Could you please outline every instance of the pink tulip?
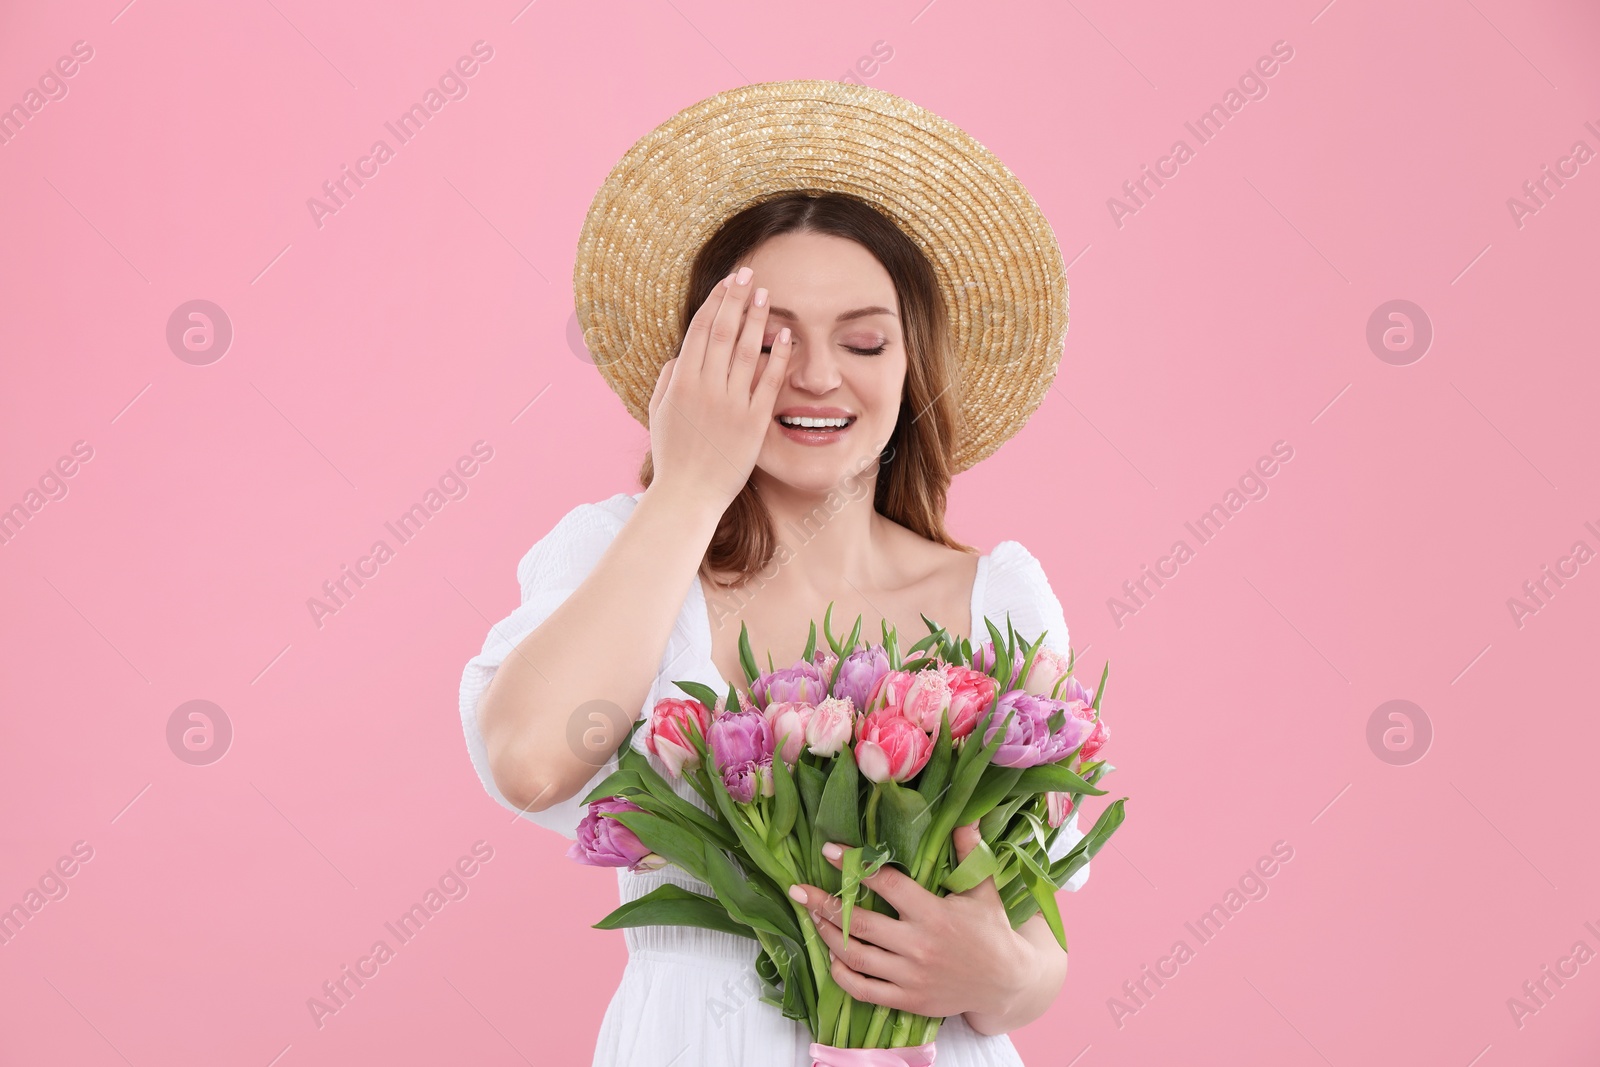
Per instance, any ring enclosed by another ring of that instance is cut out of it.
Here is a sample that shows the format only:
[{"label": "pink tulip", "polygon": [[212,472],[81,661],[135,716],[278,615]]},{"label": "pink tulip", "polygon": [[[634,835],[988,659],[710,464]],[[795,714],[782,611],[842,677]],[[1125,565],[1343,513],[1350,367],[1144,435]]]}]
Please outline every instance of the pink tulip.
[{"label": "pink tulip", "polygon": [[914,679],[914,674],[901,670],[891,670],[885,672],[877,681],[870,693],[864,708],[865,713],[873,713],[887,708],[899,713]]},{"label": "pink tulip", "polygon": [[951,691],[949,681],[939,669],[925,668],[916,672],[906,692],[900,709],[903,716],[919,725],[923,730],[931,735],[938,733],[942,719],[951,706]]},{"label": "pink tulip", "polygon": [[1036,652],[1027,677],[1022,686],[1024,690],[1032,694],[1047,697],[1051,696],[1059,679],[1067,674],[1068,661],[1067,657],[1048,647],[1040,647]]},{"label": "pink tulip", "polygon": [[886,709],[868,714],[859,723],[855,757],[861,773],[874,783],[890,780],[902,782],[914,776],[925,766],[933,751],[933,743],[926,731],[894,710]]},{"label": "pink tulip", "polygon": [[1051,791],[1045,794],[1047,807],[1047,823],[1052,828],[1060,826],[1073,810],[1073,801],[1067,792]]},{"label": "pink tulip", "polygon": [[805,743],[807,726],[816,710],[810,703],[784,701],[771,704],[761,712],[770,727],[774,741],[774,751],[780,755],[784,762],[793,765]]},{"label": "pink tulip", "polygon": [[1089,704],[1081,700],[1073,700],[1068,703],[1068,712],[1081,721],[1094,723],[1093,730],[1079,748],[1077,755],[1082,762],[1092,762],[1102,747],[1109,740],[1110,730],[1103,718],[1095,719],[1096,712]]},{"label": "pink tulip", "polygon": [[959,739],[970,734],[979,720],[994,702],[997,688],[994,678],[965,666],[951,665],[945,667],[944,671],[951,693],[949,714],[952,740]]},{"label": "pink tulip", "polygon": [[829,698],[817,705],[806,725],[805,738],[808,750],[815,755],[823,757],[836,757],[854,732],[856,712],[848,698]]},{"label": "pink tulip", "polygon": [[653,708],[646,738],[646,748],[662,761],[670,778],[678,778],[684,770],[692,770],[700,764],[700,756],[691,739],[696,728],[703,744],[711,719],[711,713],[698,701],[663,697]]},{"label": "pink tulip", "polygon": [[666,865],[667,860],[644,846],[633,832],[619,821],[604,816],[610,812],[642,811],[639,806],[621,796],[602,798],[590,804],[577,826],[575,839],[567,851],[567,857],[583,864],[597,866],[626,867],[635,872],[658,869]]}]

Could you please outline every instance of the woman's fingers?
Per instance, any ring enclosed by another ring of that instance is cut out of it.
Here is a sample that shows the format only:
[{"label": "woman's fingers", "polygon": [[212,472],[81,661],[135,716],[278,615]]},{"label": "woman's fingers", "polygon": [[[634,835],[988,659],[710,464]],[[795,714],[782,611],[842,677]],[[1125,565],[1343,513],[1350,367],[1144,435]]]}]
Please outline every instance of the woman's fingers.
[{"label": "woman's fingers", "polygon": [[827,945],[832,956],[854,971],[890,982],[898,982],[904,977],[908,964],[904,958],[886,950],[856,935],[853,913],[851,932],[847,943],[840,928],[829,922],[817,923],[819,935]]},{"label": "woman's fingers", "polygon": [[656,412],[666,392],[680,357],[674,357],[664,363],[659,373],[648,407],[648,413],[651,420],[655,418]]},{"label": "woman's fingers", "polygon": [[688,375],[698,377],[703,364],[713,321],[722,306],[729,291],[728,286],[734,276],[731,272],[726,279],[714,286],[691,320],[683,341],[679,355],[680,362],[679,370]]},{"label": "woman's fingers", "polygon": [[754,273],[750,267],[742,267],[736,272],[720,306],[713,317],[700,372],[701,381],[715,390],[727,391],[729,368],[735,343],[739,338],[744,315],[752,296],[751,279]]},{"label": "woman's fingers", "polygon": [[742,400],[748,400],[751,394],[751,382],[761,361],[769,311],[767,290],[757,286],[752,292],[750,306],[738,339],[734,347],[726,386],[730,394]]},{"label": "woman's fingers", "polygon": [[787,375],[788,362],[793,351],[794,343],[789,327],[782,327],[775,338],[770,354],[758,371],[759,377],[751,394],[751,408],[759,411],[770,420],[775,404],[775,399]]}]

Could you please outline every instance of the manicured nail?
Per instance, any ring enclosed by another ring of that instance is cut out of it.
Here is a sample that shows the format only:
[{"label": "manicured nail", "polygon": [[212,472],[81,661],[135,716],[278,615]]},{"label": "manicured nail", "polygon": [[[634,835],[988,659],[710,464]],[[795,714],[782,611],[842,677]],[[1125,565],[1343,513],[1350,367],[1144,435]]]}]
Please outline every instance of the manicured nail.
[{"label": "manicured nail", "polygon": [[822,849],[823,855],[830,860],[837,860],[842,857],[843,849],[840,844],[833,842],[827,842]]},{"label": "manicured nail", "polygon": [[806,892],[798,884],[789,886],[788,895],[798,903],[805,904],[807,900]]},{"label": "manicured nail", "polygon": [[759,307],[765,306],[768,296],[768,291],[764,288],[758,287],[754,293],[753,302],[754,306]]},{"label": "manicured nail", "polygon": [[737,273],[735,283],[742,286],[748,284],[753,274],[753,270],[748,267],[743,267]]},{"label": "manicured nail", "polygon": [[721,284],[724,288],[728,288],[732,285],[736,272],[730,272],[730,274],[723,280]]},{"label": "manicured nail", "polygon": [[790,329],[784,326],[780,331],[777,337],[777,343],[785,345],[789,343],[790,339]]}]

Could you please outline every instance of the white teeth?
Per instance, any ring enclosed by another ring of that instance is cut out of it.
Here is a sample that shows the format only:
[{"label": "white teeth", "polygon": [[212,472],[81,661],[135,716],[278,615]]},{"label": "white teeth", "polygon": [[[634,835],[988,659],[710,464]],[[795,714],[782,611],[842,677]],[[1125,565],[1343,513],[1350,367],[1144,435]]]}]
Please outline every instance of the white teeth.
[{"label": "white teeth", "polygon": [[779,416],[779,421],[786,425],[805,428],[842,428],[851,421],[847,418],[823,418],[801,417]]}]

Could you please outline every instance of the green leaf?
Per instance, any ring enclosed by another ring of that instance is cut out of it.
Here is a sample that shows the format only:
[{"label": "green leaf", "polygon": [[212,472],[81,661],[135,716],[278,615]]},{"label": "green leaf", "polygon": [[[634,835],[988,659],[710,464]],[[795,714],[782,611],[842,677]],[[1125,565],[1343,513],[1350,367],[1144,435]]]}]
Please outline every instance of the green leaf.
[{"label": "green leaf", "polygon": [[1055,894],[1057,887],[1052,880],[1050,873],[1024,848],[1005,841],[1003,848],[1015,854],[1023,865],[1021,876],[1045,917],[1048,925],[1064,952],[1069,950]]},{"label": "green leaf", "polygon": [[825,639],[836,655],[841,655],[839,641],[834,636],[831,630],[831,614],[834,603],[830,601],[825,611],[823,626]]},{"label": "green leaf", "polygon": [[991,673],[997,680],[997,695],[1003,696],[1009,690],[1011,675],[1011,659],[1004,640],[1001,635],[997,626],[990,620],[986,618],[984,622],[990,634],[995,660]]},{"label": "green leaf", "polygon": [[709,711],[715,708],[718,698],[715,690],[701,683],[685,680],[672,683],[691,698],[699,702]]},{"label": "green leaf", "polygon": [[820,767],[810,762],[803,753],[800,760],[796,765],[796,775],[805,815],[808,821],[816,821],[827,777]]},{"label": "green leaf", "polygon": [[[738,646],[738,650],[741,667],[745,674],[747,685],[754,683],[760,673],[757,667],[749,642],[747,625],[742,621]],[[730,704],[727,709],[731,711],[736,709],[737,704]]]},{"label": "green leaf", "polygon": [[1107,683],[1109,672],[1109,661],[1104,666],[1101,678],[1091,705],[1097,712],[1099,711],[1102,697]]},{"label": "green leaf", "polygon": [[1022,768],[1008,767],[996,767],[992,765],[987,766],[955,821],[955,825],[960,826],[980,819],[1007,797],[1010,789],[1023,773]]},{"label": "green leaf", "polygon": [[987,842],[981,839],[978,843],[959,864],[942,879],[940,885],[952,894],[964,892],[975,887],[985,879],[998,873],[1001,865],[997,857]]},{"label": "green leaf", "polygon": [[918,777],[916,788],[930,805],[937,803],[949,782],[953,748],[948,712],[941,714],[940,727],[929,760]]},{"label": "green leaf", "polygon": [[1032,794],[1054,791],[1099,796],[1107,792],[1099,789],[1072,771],[1064,761],[1027,768],[1013,786],[1009,795]]},{"label": "green leaf", "polygon": [[631,791],[643,790],[643,784],[637,771],[630,769],[619,769],[609,775],[584,796],[581,803],[587,805],[609,796],[626,795]]},{"label": "green leaf", "polygon": [[655,799],[662,814],[668,814],[681,825],[691,825],[697,828],[709,839],[722,847],[733,847],[738,840],[732,829],[679,795],[669,782],[651,769],[639,776],[647,794]]},{"label": "green leaf", "polygon": [[889,780],[881,784],[881,796],[878,814],[879,839],[890,849],[895,860],[911,871],[921,842],[932,822],[929,803],[918,791]]},{"label": "green leaf", "polygon": [[860,777],[851,747],[847,742],[833,761],[833,765],[822,791],[818,813],[812,825],[812,835],[807,861],[815,865],[821,879],[818,885],[829,893],[837,893],[840,883],[840,871],[821,857],[821,848],[826,842],[835,841],[846,846],[863,843],[860,803]]},{"label": "green leaf", "polygon": [[722,931],[754,939],[755,935],[751,927],[732,918],[724,905],[715,898],[691,891],[672,883],[666,883],[638,898],[623,904],[592,926],[597,929],[613,929],[654,925],[689,926]]},{"label": "green leaf", "polygon": [[1080,839],[1066,855],[1051,864],[1051,878],[1057,886],[1061,886],[1088,862],[1112,836],[1124,820],[1126,796],[1110,804],[1103,810],[1091,829]]},{"label": "green leaf", "polygon": [[814,619],[810,624],[807,644],[804,649],[803,658],[804,662],[812,662],[816,649],[816,627]]},{"label": "green leaf", "polygon": [[789,768],[778,752],[772,760],[772,770],[774,785],[774,799],[773,814],[768,827],[768,843],[775,850],[779,849],[781,843],[794,827],[799,807],[799,796]]}]

